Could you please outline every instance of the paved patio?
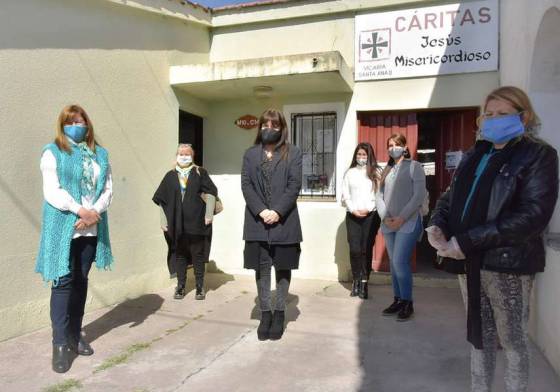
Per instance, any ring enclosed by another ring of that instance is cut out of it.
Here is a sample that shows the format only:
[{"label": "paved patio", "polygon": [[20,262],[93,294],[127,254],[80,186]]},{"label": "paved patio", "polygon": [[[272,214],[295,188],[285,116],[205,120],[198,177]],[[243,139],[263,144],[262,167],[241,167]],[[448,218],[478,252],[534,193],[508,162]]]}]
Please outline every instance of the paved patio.
[{"label": "paved patio", "polygon": [[[420,287],[415,288],[415,318],[406,324],[380,316],[381,310],[392,301],[390,285],[370,285],[370,300],[364,301],[348,297],[348,286],[336,282],[294,279],[287,312],[289,321],[285,335],[280,341],[257,341],[258,312],[255,306],[256,291],[253,278],[210,273],[207,280],[210,289],[206,301],[195,301],[192,290],[184,300],[173,300],[173,288],[135,298],[118,305],[89,313],[86,317],[84,331],[96,351],[93,356],[76,358],[70,371],[62,376],[50,370],[50,328],[0,343],[0,391],[215,391],[292,391],[461,392],[469,390],[469,346],[465,340],[465,317],[458,288]],[[532,347],[531,391],[539,392],[560,391],[560,381],[539,351]],[[503,391],[503,360],[501,352],[494,390]]]}]

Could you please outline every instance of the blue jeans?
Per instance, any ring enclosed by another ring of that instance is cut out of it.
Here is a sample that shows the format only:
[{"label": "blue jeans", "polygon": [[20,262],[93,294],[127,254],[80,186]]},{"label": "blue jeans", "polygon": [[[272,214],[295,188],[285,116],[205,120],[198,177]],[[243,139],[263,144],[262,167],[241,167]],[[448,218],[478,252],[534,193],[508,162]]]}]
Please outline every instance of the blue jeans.
[{"label": "blue jeans", "polygon": [[410,233],[392,232],[383,234],[390,261],[390,267],[391,271],[394,296],[404,300],[412,301],[412,282],[411,259],[412,254],[422,230],[422,220],[419,218],[414,230]]},{"label": "blue jeans", "polygon": [[57,285],[51,287],[50,313],[53,332],[53,344],[68,344],[70,339],[79,340],[87,295],[88,281],[88,275],[95,257],[97,242],[97,237],[79,237],[71,241],[70,258],[70,273],[64,276],[59,278]]}]

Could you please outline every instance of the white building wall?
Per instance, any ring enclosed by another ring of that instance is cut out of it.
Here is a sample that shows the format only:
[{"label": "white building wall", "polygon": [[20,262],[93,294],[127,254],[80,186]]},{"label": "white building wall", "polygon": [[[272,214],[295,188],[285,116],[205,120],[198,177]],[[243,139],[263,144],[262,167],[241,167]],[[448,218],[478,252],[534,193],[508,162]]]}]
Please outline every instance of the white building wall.
[{"label": "white building wall", "polygon": [[[500,79],[501,85],[514,85],[522,88],[529,93],[536,111],[542,121],[541,136],[560,151],[560,140],[558,131],[560,99],[560,53],[559,48],[560,0],[542,0],[511,2],[503,0],[501,4],[501,64]],[[560,373],[560,308],[557,300],[560,296],[560,252],[547,245],[547,263],[545,272],[537,275],[533,295],[530,331],[533,338],[558,373]],[[549,230],[554,233],[560,233],[560,209],[558,203]]]},{"label": "white building wall", "polygon": [[[87,309],[113,304],[171,284],[166,275],[164,242],[159,227],[158,212],[151,200],[154,190],[173,159],[177,140],[179,103],[168,82],[169,66],[178,63],[208,61],[209,35],[207,28],[179,20],[102,1],[40,0],[2,1],[0,8],[0,180],[0,264],[4,271],[0,281],[0,341],[49,324],[48,304],[50,289],[34,271],[41,224],[42,184],[39,163],[42,147],[53,140],[56,120],[63,106],[72,103],[81,103],[91,117],[100,143],[108,149],[113,170],[114,200],[109,212],[109,224],[116,263],[112,272],[92,271]],[[198,111],[204,110],[204,104],[198,103]]]}]

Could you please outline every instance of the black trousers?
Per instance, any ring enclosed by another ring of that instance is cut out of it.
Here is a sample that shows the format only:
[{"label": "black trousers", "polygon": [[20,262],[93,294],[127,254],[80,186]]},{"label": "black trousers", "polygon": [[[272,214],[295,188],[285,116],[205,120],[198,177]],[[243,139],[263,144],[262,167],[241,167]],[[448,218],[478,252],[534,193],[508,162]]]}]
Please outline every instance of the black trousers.
[{"label": "black trousers", "polygon": [[205,237],[201,235],[196,235],[184,234],[179,239],[176,252],[176,269],[178,285],[184,287],[186,283],[187,270],[188,260],[192,260],[193,267],[196,280],[196,284],[202,286],[204,278],[205,266]]},{"label": "black trousers", "polygon": [[54,284],[51,289],[50,312],[53,334],[53,344],[68,344],[70,339],[79,340],[87,295],[88,283],[88,275],[95,257],[97,242],[97,237],[79,237],[72,240],[71,244],[69,265],[70,273],[60,278],[55,286]]},{"label": "black trousers", "polygon": [[347,238],[350,250],[350,261],[353,278],[353,280],[368,280],[371,272],[371,265],[373,254],[373,246],[375,242],[375,237],[380,225],[380,218],[377,212],[376,211],[369,213],[365,218],[360,218],[356,217],[350,213],[346,213],[346,218]]}]

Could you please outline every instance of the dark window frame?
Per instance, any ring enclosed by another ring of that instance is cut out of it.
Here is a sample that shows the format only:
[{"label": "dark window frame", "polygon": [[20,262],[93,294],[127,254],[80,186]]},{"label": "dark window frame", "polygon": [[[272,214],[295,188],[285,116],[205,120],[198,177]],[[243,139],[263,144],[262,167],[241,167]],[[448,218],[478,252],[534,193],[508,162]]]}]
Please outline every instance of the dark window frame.
[{"label": "dark window frame", "polygon": [[[332,154],[333,169],[331,179],[329,183],[332,184],[332,190],[325,191],[325,189],[315,192],[312,188],[310,192],[304,191],[307,189],[306,178],[302,178],[304,182],[299,197],[302,201],[308,199],[313,201],[322,200],[329,201],[336,200],[336,174],[338,131],[337,126],[338,118],[336,111],[323,111],[321,112],[304,112],[291,114],[291,137],[293,144],[301,148],[303,154],[307,153],[306,152],[300,141],[304,136],[301,136],[302,130],[298,128],[298,118],[303,124],[303,119],[307,118],[311,118],[311,155],[313,172],[315,172],[314,168],[316,155],[322,154],[324,158],[325,154]],[[323,132],[322,145],[322,152],[316,152],[315,139],[315,121],[317,117],[322,117],[322,125],[321,130],[325,130],[325,121],[327,117],[332,117],[333,128],[332,131],[332,152],[324,153],[325,143],[325,137]],[[328,180],[328,175],[325,170],[325,159],[321,159],[322,169],[318,171],[323,174],[316,174],[318,181],[321,181],[320,177],[326,175]]]}]

